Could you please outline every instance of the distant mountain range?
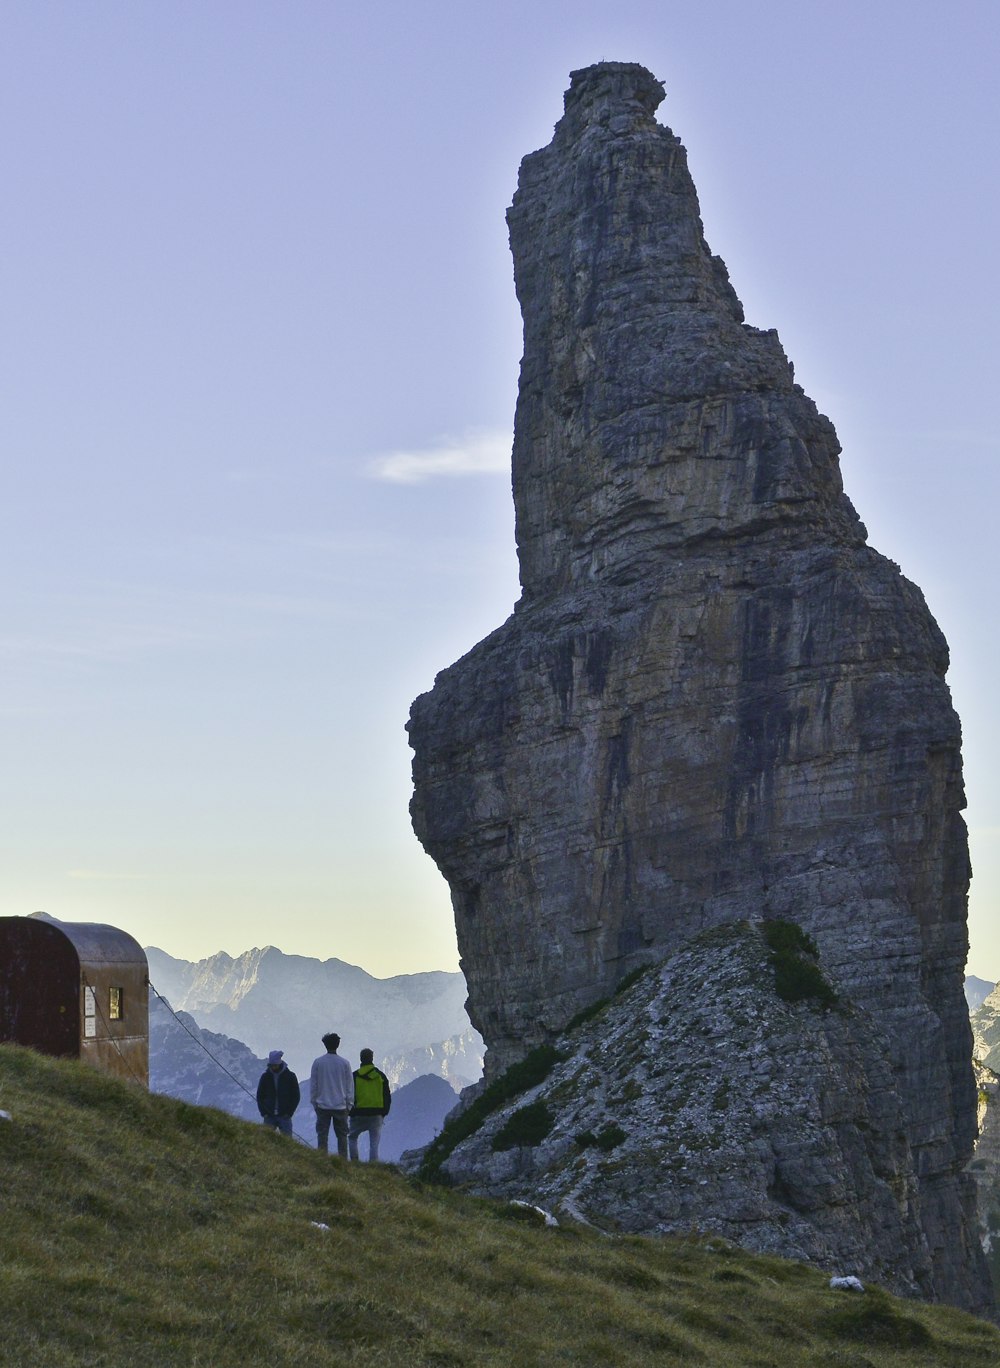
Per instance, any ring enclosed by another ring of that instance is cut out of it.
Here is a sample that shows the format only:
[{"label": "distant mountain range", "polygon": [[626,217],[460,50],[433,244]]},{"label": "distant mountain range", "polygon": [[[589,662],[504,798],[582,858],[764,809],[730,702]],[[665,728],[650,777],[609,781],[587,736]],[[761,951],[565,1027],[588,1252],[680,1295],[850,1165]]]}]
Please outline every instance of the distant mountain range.
[{"label": "distant mountain range", "polygon": [[465,1009],[466,986],[462,974],[440,971],[378,979],[358,967],[339,960],[287,955],[273,946],[247,951],[235,958],[221,953],[195,963],[177,959],[154,947],[146,947],[151,984],[176,1010],[189,1013],[201,1028],[245,1043],[252,1055],[263,1059],[272,1048],[284,1050],[286,1063],[301,1077],[307,1077],[314,1058],[324,1052],[320,1037],[334,1030],[343,1038],[340,1053],[356,1065],[360,1049],[368,1045],[395,1088],[425,1073],[437,1073],[457,1090],[480,1079],[485,1045],[470,1024]]},{"label": "distant mountain range", "polygon": [[[457,1105],[458,1097],[447,1082],[438,1075],[426,1074],[405,1085],[393,1094],[391,1109],[385,1121],[380,1144],[380,1156],[383,1161],[396,1162],[404,1151],[417,1149],[427,1145],[442,1128],[445,1117]],[[359,1145],[362,1158],[367,1156],[367,1140],[363,1139]]]},{"label": "distant mountain range", "polygon": [[975,1011],[985,1000],[994,989],[996,984],[971,975],[966,977],[964,985],[966,998],[970,1013]]},{"label": "distant mountain range", "polygon": [[[150,1090],[192,1103],[214,1107],[253,1123],[260,1123],[255,1099],[258,1080],[266,1065],[266,1059],[237,1038],[202,1027],[190,1012],[178,1010],[155,990],[150,997]],[[455,1089],[441,1074],[445,1069],[469,1068],[470,1052],[462,1047],[460,1036],[446,1041],[404,1051],[382,1060],[382,1067],[393,1083],[392,1106],[383,1131],[380,1157],[394,1163],[404,1150],[418,1148],[428,1143],[440,1129],[445,1117],[458,1101]],[[295,1135],[308,1143],[314,1143],[313,1114],[308,1102],[308,1063],[298,1072],[304,1098],[294,1119]],[[154,976],[156,951],[147,951],[153,985],[162,995],[165,975]],[[400,1074],[420,1064],[426,1072],[400,1085]],[[367,1141],[361,1141],[362,1156],[367,1154]]]},{"label": "distant mountain range", "polygon": [[970,1016],[974,1040],[974,1057],[982,1064],[996,1072],[1000,1070],[1000,985],[996,985],[991,992],[986,995]]},{"label": "distant mountain range", "polygon": [[255,1098],[257,1084],[266,1062],[241,1041],[201,1028],[190,1014],[183,1012],[174,1014],[160,998],[151,993],[149,1009],[150,1049],[150,1090],[199,1105],[211,1106],[247,1120],[259,1121]]}]

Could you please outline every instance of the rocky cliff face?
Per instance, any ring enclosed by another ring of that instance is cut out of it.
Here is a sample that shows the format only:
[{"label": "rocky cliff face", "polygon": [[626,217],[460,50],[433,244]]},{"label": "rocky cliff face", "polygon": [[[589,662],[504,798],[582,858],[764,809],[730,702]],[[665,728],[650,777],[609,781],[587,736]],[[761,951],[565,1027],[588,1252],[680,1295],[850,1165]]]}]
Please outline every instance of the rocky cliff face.
[{"label": "rocky cliff face", "polygon": [[983,1305],[986,1270],[966,1258],[973,1215],[970,1182],[960,1174],[973,1149],[976,1100],[963,984],[968,870],[958,724],[944,680],[948,649],[917,588],[873,549],[841,485],[835,430],[797,385],[775,332],[748,327],[722,262],[706,246],[683,146],[654,116],[664,90],[641,66],[606,62],[575,74],[551,145],[525,159],[508,219],[525,336],[513,449],[513,491],[523,594],[510,620],[438,679],[413,706],[414,828],[450,883],[472,1019],[488,1042],[487,1076],[559,1031],[580,1007],[606,992],[635,964],[669,955],[707,927],[786,916],[813,934],[828,976],[873,1032],[898,1042],[895,1125],[911,1147],[918,1189],[897,1199],[917,1216],[930,1257],[933,1294],[966,1305]]}]

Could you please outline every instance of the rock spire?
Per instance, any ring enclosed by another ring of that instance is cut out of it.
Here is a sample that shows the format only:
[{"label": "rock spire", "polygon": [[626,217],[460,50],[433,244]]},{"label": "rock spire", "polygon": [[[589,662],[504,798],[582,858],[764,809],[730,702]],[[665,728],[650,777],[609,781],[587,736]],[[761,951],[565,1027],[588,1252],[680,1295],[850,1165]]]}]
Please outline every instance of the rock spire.
[{"label": "rock spire", "polygon": [[918,589],[873,549],[841,484],[835,430],[796,383],[775,331],[748,326],[722,261],[708,250],[682,143],[653,117],[664,89],[641,65],[605,62],[575,73],[551,144],[524,159],[508,221],[525,338],[511,459],[522,594],[511,619],[444,673],[411,710],[415,831],[450,883],[472,1020],[488,1042],[488,1076],[559,1033],[580,1009],[608,992],[636,964],[668,958],[712,926],[789,919],[815,939],[823,972],[879,1051],[891,1048],[894,1095],[877,1110],[904,1134],[912,1168],[918,1220],[932,1294],[965,1305],[985,1305],[985,1270],[970,1251],[974,1193],[961,1172],[973,1149],[976,1100],[963,986],[968,874],[959,724],[944,680],[948,648]]}]

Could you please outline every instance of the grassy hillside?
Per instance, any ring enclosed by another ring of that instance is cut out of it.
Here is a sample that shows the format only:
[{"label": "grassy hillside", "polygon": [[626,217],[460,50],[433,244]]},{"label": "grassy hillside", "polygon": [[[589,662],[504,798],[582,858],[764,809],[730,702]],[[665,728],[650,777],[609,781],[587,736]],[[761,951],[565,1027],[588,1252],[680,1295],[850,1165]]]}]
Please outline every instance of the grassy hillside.
[{"label": "grassy hillside", "polygon": [[1000,1331],[955,1311],[894,1300],[876,1291],[861,1295],[831,1292],[822,1273],[790,1262],[749,1256],[711,1240],[606,1239],[585,1231],[541,1228],[506,1209],[440,1189],[416,1187],[391,1169],[346,1165],[223,1114],[147,1094],[77,1065],[0,1046],[0,1132],[0,1363],[22,1366],[139,1366],[317,1365],[706,1365],[713,1368],[894,1368],[901,1365],[972,1367],[1000,1362]]}]

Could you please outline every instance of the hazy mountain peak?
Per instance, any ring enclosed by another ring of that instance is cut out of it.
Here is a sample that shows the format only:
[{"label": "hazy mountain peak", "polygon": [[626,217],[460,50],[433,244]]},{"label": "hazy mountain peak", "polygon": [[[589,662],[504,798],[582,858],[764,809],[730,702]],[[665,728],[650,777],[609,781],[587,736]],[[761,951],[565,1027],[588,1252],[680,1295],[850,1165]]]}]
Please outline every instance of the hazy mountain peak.
[{"label": "hazy mountain peak", "polygon": [[233,957],[222,952],[197,962],[181,961],[151,946],[146,949],[152,983],[178,1009],[190,1013],[201,1027],[245,1043],[256,1055],[265,1056],[271,1048],[283,1049],[290,1068],[307,1075],[313,1058],[322,1052],[321,1036],[333,1029],[342,1036],[341,1053],[354,1063],[361,1047],[370,1046],[393,1079],[405,1082],[420,1073],[437,1073],[460,1087],[480,1077],[483,1047],[465,1012],[466,984],[460,972],[437,971],[379,979],[359,967],[340,960],[286,954],[275,946],[256,947]]}]

